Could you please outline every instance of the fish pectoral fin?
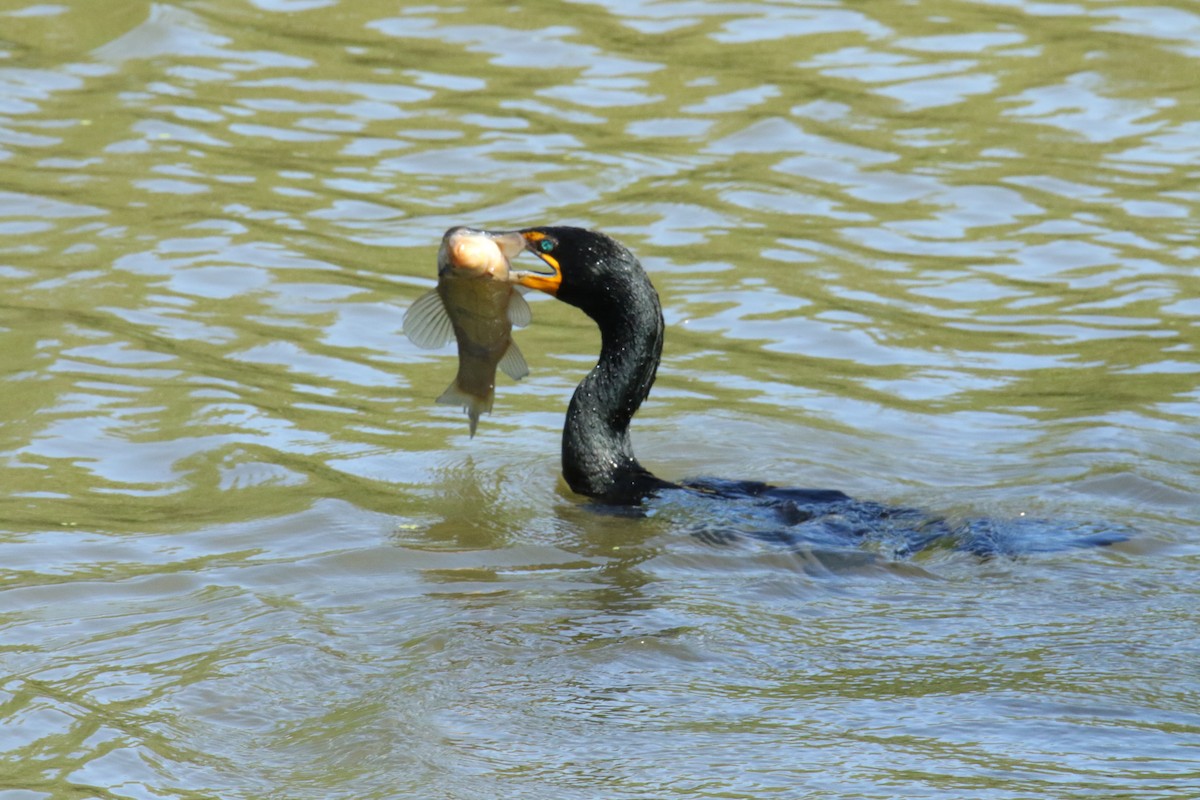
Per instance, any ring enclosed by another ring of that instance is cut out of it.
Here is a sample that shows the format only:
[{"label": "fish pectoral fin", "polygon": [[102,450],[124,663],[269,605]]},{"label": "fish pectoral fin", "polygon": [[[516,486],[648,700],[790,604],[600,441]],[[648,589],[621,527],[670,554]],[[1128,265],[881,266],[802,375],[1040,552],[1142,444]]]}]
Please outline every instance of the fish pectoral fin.
[{"label": "fish pectoral fin", "polygon": [[515,341],[510,341],[510,345],[504,355],[498,363],[498,367],[507,375],[514,380],[519,380],[529,374],[529,368]]},{"label": "fish pectoral fin", "polygon": [[437,348],[446,344],[453,336],[453,326],[440,294],[434,289],[421,296],[410,306],[403,319],[403,332],[416,346],[427,349]]},{"label": "fish pectoral fin", "polygon": [[486,398],[476,396],[460,389],[456,380],[437,398],[436,403],[445,405],[460,406],[467,412],[471,438],[475,435],[479,416],[485,411],[491,414],[494,395]]},{"label": "fish pectoral fin", "polygon": [[531,310],[523,295],[518,291],[513,291],[508,307],[507,314],[509,320],[512,325],[519,328],[529,325],[532,320]]}]

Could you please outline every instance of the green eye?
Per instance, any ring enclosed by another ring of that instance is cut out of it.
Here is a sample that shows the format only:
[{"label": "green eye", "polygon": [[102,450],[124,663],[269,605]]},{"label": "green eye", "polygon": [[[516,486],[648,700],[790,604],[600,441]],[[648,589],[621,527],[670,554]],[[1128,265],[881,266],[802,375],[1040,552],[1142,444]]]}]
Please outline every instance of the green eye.
[{"label": "green eye", "polygon": [[555,246],[553,242],[547,239],[543,239],[539,244],[539,249],[544,253],[548,253],[552,251]]}]

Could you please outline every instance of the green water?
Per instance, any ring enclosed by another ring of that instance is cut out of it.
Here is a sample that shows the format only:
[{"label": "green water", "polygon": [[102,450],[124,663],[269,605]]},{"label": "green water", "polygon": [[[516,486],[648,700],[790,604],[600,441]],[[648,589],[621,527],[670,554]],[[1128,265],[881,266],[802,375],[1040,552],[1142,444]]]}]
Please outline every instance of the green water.
[{"label": "green water", "polygon": [[[439,6],[365,0],[0,3],[0,800],[55,798],[845,798],[1193,798],[1200,794],[1200,536],[1200,283],[1198,233],[1200,12],[1189,2],[620,2]],[[465,415],[432,402],[454,376],[454,350],[419,351],[400,332],[404,309],[432,284],[439,236],[455,223],[499,229],[559,222],[601,227],[637,251],[662,295],[668,336],[658,383],[633,428],[640,460],[666,478],[714,475],[830,488],[957,517],[1042,518],[1133,527],[1134,539],[1111,548],[987,562],[942,549],[901,561],[869,552],[826,555],[746,540],[722,547],[689,536],[711,512],[666,504],[642,520],[593,514],[557,477],[561,415],[599,340],[576,309],[532,297],[534,324],[516,335],[533,373],[518,385],[501,376],[495,411],[469,439]]]}]

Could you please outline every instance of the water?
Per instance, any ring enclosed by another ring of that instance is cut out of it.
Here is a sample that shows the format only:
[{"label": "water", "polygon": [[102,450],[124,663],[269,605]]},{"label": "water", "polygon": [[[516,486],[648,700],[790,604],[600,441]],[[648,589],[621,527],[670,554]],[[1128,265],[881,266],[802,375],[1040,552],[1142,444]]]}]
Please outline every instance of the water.
[{"label": "water", "polygon": [[[0,10],[0,458],[0,798],[356,798],[1192,798],[1200,794],[1200,674],[1197,659],[1200,281],[1196,270],[1200,14],[1182,2],[619,3],[439,7],[367,0],[278,0],[4,4]],[[472,441],[463,414],[432,403],[454,374],[453,352],[417,351],[399,332],[404,309],[432,283],[436,242],[453,223],[499,228],[565,222],[602,227],[635,249],[661,292],[669,330],[659,382],[633,429],[641,461],[667,478],[711,475],[831,488],[949,516],[1131,526],[1138,535],[1116,547],[984,562],[942,547],[905,560],[871,548],[834,553],[741,539],[721,547],[689,535],[708,513],[669,501],[642,519],[591,513],[558,479],[558,431],[569,393],[594,356],[599,337],[575,309],[535,300],[533,326],[517,335],[534,373],[516,386],[501,377],[496,408]]]}]

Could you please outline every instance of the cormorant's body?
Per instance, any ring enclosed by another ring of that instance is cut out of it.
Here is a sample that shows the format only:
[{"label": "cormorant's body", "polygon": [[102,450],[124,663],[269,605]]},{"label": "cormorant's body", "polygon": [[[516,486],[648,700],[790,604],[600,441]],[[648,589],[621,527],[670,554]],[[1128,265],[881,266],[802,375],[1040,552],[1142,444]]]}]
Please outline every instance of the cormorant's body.
[{"label": "cormorant's body", "polygon": [[[1045,549],[1046,524],[1032,519],[1008,524],[976,519],[955,526],[918,510],[858,501],[838,491],[782,488],[762,483],[704,479],[675,484],[653,475],[636,460],[629,438],[629,424],[653,385],[662,349],[664,324],[658,295],[636,257],[616,240],[595,231],[566,226],[529,228],[519,232],[527,245],[552,271],[513,272],[519,284],[544,291],[584,311],[599,325],[602,341],[598,362],[576,388],[567,413],[562,442],[562,471],[571,489],[608,505],[633,506],[654,494],[678,490],[718,500],[743,503],[760,522],[749,527],[715,526],[705,534],[719,538],[742,534],[790,543],[855,544],[872,539],[887,539],[895,552],[914,552],[937,540],[984,555]],[[1106,544],[1127,538],[1124,533],[1086,528],[1056,542],[1051,549]]]}]

